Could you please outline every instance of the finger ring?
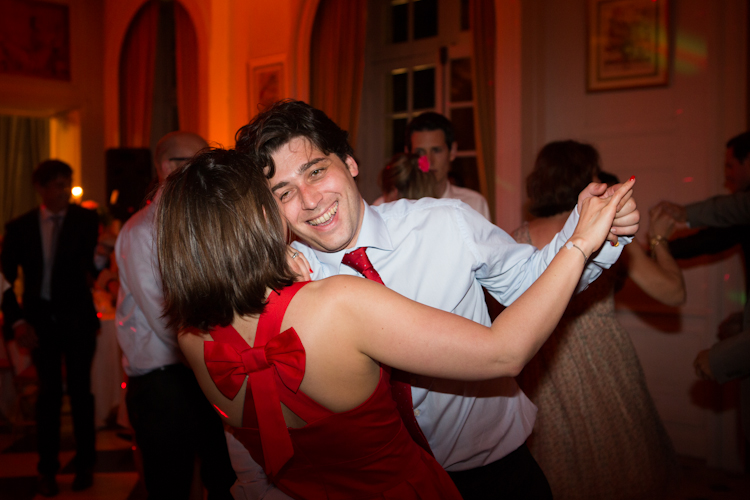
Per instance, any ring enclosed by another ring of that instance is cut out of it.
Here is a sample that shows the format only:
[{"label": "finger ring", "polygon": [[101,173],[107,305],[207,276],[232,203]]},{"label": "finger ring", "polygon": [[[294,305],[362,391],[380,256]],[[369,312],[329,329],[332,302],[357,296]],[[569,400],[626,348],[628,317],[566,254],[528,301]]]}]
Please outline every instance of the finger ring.
[{"label": "finger ring", "polygon": [[299,252],[295,251],[292,255],[292,259],[294,259],[298,256]]}]

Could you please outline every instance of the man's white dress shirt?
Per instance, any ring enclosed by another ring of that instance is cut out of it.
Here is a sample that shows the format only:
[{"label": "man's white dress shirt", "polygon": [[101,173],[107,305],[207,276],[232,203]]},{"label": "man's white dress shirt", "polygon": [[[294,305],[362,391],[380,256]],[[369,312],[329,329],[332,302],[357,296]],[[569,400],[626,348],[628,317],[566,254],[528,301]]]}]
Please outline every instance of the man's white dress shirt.
[{"label": "man's white dress shirt", "polygon": [[[375,207],[364,204],[364,219],[355,247],[334,253],[316,251],[299,242],[293,244],[308,260],[313,270],[313,280],[340,274],[359,275],[353,269],[341,263],[344,254],[360,247],[368,247],[367,255],[386,286],[413,300],[466,317],[487,326],[490,322],[482,290],[483,285],[502,303],[508,305],[521,295],[542,273],[557,252],[572,235],[578,220],[578,210],[573,210],[562,231],[542,250],[515,242],[509,235],[458,200],[424,198],[418,201],[402,200]],[[412,393],[415,415],[439,463],[449,471],[469,470],[499,460],[523,444],[531,432],[535,421],[536,408],[511,377],[479,382],[463,382],[413,377]],[[274,500],[289,498],[270,485],[261,468],[237,440],[228,438],[231,459],[239,478],[232,491],[236,498]],[[579,292],[616,261],[624,246],[613,247],[606,243],[589,262],[579,283]],[[628,243],[633,239],[620,237],[620,243]]]},{"label": "man's white dress shirt", "polygon": [[123,352],[123,367],[128,376],[139,376],[161,367],[181,362],[180,351],[174,331],[166,328],[167,319],[162,318],[164,301],[154,238],[155,229],[154,224],[157,200],[155,197],[154,201],[131,217],[120,231],[115,248],[120,284],[116,314],[116,324],[118,341]]},{"label": "man's white dress shirt", "polygon": [[[341,263],[344,254],[359,247],[368,247],[367,255],[387,287],[415,301],[462,316],[487,326],[491,324],[482,292],[483,286],[501,303],[507,305],[513,302],[542,274],[557,252],[572,235],[578,220],[577,210],[573,211],[563,229],[546,248],[539,250],[530,245],[518,244],[509,235],[458,200],[425,198],[417,201],[402,200],[377,207],[365,206],[363,223],[355,247],[335,253],[315,251],[300,243],[293,245],[307,257],[313,270],[313,279],[320,279],[339,274],[357,275],[356,271]],[[439,463],[449,471],[467,470],[491,463],[509,454],[523,444],[531,432],[535,420],[536,408],[511,378],[469,383],[415,377],[412,392],[415,415]],[[585,287],[616,261],[624,245],[613,247],[607,243],[584,270],[579,290]]]}]

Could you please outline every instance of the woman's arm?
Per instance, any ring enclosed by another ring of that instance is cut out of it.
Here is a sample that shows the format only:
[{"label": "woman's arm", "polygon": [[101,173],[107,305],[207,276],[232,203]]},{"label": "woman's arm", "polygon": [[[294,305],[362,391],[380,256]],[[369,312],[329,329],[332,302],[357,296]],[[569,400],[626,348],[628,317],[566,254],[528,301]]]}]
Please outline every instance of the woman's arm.
[{"label": "woman's arm", "polygon": [[372,282],[346,277],[338,277],[327,284],[325,294],[320,294],[320,307],[324,301],[338,312],[326,335],[335,338],[338,346],[351,345],[365,355],[394,367],[415,373],[454,379],[483,379],[517,374],[542,345],[559,321],[575,288],[588,256],[601,245],[609,232],[618,202],[632,187],[634,181],[628,181],[616,195],[606,200],[591,197],[582,204],[579,223],[570,241],[578,246],[563,247],[540,278],[488,328],[460,317],[416,303]]},{"label": "woman's arm", "polygon": [[686,293],[683,275],[677,263],[670,253],[667,241],[674,229],[674,222],[672,218],[665,214],[661,208],[658,206],[650,211],[649,238],[651,242],[652,259],[648,257],[643,249],[637,243],[626,246],[628,275],[641,289],[654,299],[671,306],[677,306],[683,304],[686,299]]}]

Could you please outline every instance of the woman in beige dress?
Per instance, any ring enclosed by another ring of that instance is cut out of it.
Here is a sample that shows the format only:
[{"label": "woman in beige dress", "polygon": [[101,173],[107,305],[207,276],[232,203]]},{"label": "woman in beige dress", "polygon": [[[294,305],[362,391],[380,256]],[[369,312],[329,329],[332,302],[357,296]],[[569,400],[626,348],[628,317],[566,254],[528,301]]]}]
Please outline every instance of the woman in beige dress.
[{"label": "woman in beige dress", "polygon": [[[649,232],[651,259],[636,241],[625,248],[622,261],[606,272],[585,291],[573,297],[555,332],[517,378],[522,389],[540,409],[528,446],[546,474],[556,499],[633,499],[662,498],[676,469],[674,450],[648,391],[641,365],[629,336],[616,319],[614,304],[616,283],[627,275],[650,296],[668,305],[678,305],[685,301],[685,289],[680,269],[669,253],[666,241],[673,229],[670,220],[657,211],[652,211]],[[601,176],[599,153],[591,146],[573,141],[548,143],[539,153],[534,170],[527,180],[531,214],[538,217],[514,231],[515,240],[542,248],[560,230],[576,202],[580,187]]]}]

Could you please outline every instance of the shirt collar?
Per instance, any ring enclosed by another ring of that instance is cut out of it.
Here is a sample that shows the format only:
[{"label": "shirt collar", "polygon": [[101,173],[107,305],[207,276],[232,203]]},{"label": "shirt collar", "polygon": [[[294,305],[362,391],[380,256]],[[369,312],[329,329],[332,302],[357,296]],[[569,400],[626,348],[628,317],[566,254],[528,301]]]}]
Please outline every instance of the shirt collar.
[{"label": "shirt collar", "polygon": [[364,212],[363,221],[356,244],[352,247],[334,253],[330,253],[317,250],[313,250],[320,261],[323,265],[331,266],[338,269],[345,254],[361,247],[372,247],[387,251],[393,251],[393,246],[385,222],[380,214],[377,210],[370,206],[363,199]]},{"label": "shirt collar", "polygon": [[41,205],[40,210],[40,216],[42,221],[46,221],[50,220],[54,216],[60,216],[64,218],[67,212],[67,207],[60,212],[55,213],[50,211],[45,205]]},{"label": "shirt collar", "polygon": [[453,196],[451,196],[451,190],[452,184],[449,182],[447,182],[445,191],[444,191],[440,197],[441,198],[453,198]]}]

